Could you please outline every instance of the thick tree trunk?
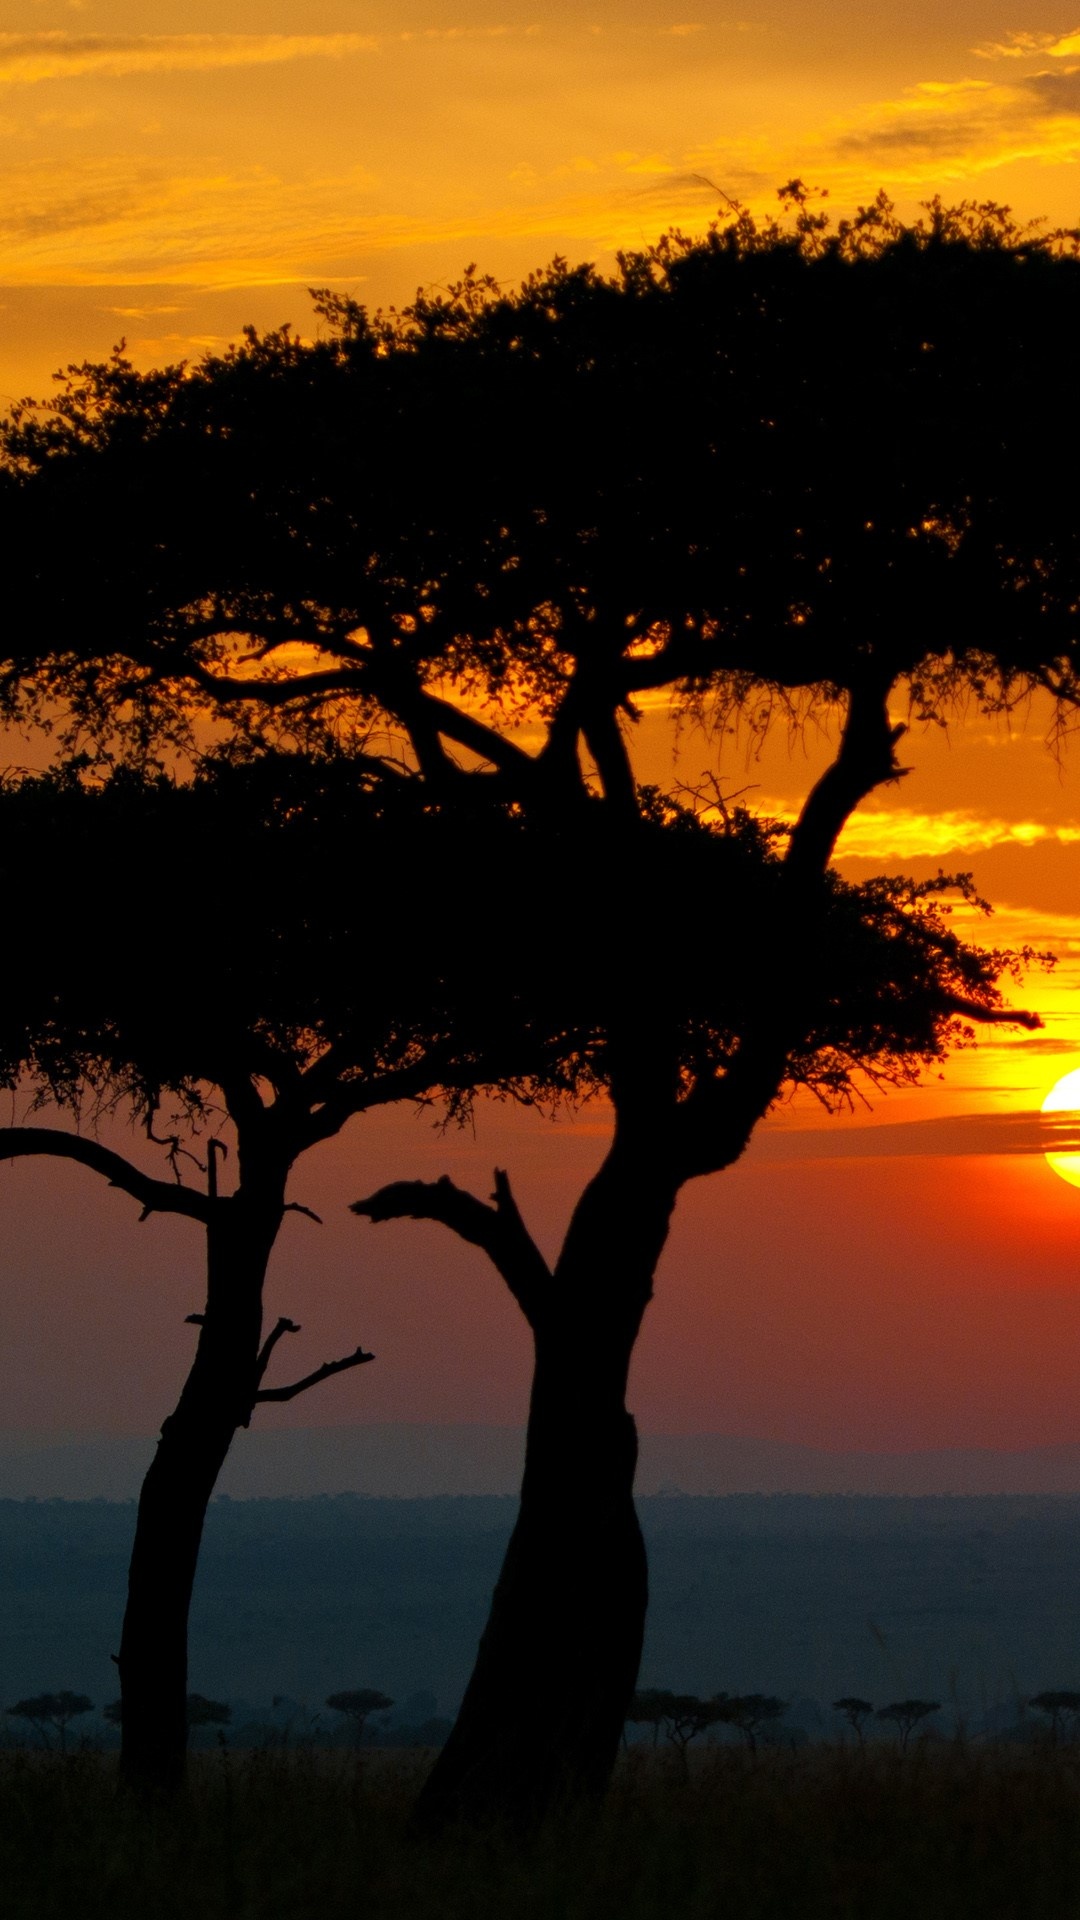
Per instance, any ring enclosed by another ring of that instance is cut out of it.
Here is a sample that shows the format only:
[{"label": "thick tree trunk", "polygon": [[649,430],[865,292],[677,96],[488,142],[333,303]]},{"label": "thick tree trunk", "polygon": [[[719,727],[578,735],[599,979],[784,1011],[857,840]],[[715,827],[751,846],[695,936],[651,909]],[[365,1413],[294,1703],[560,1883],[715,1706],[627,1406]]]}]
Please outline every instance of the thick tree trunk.
[{"label": "thick tree trunk", "polygon": [[628,1368],[673,1204],[673,1190],[651,1167],[627,1165],[627,1156],[614,1152],[579,1203],[548,1297],[534,1321],[536,1359],[520,1508],[473,1673],[455,1727],[422,1792],[415,1817],[422,1830],[453,1820],[501,1820],[529,1828],[562,1804],[603,1793],[610,1779],[639,1667],[647,1602],[647,1559],[633,1500],[637,1448],[636,1427],[624,1404]]},{"label": "thick tree trunk", "polygon": [[173,1792],[182,1784],[185,1771],[188,1617],[204,1521],[210,1498],[237,1428],[248,1420],[256,1387],[262,1320],[262,1285],[281,1214],[280,1194],[264,1195],[257,1205],[241,1194],[219,1201],[207,1233],[207,1302],[195,1358],[174,1413],[164,1422],[155,1456],[141,1488],[118,1665],[122,1705],[121,1781],[142,1792]]}]

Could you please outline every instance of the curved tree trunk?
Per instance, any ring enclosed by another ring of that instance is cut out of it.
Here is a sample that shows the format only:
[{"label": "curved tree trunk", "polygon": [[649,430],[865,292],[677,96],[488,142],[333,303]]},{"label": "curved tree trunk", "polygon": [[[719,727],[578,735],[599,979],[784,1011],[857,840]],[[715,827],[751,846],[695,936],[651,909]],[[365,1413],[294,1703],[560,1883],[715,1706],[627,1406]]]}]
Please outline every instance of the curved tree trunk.
[{"label": "curved tree trunk", "polygon": [[545,1300],[532,1313],[536,1357],[520,1508],[476,1661],[455,1727],[420,1796],[415,1819],[423,1830],[460,1818],[532,1825],[564,1802],[604,1792],[610,1778],[639,1668],[647,1602],[647,1563],[633,1498],[637,1445],[635,1423],[625,1407],[626,1376],[674,1201],[673,1187],[656,1169],[615,1148],[580,1201]]},{"label": "curved tree trunk", "polygon": [[273,1191],[254,1202],[242,1193],[217,1201],[207,1232],[207,1302],[194,1361],[174,1413],[166,1420],[140,1495],[118,1665],[122,1700],[121,1782],[140,1791],[173,1792],[183,1783],[187,1742],[186,1702],[188,1617],[205,1514],[236,1429],[248,1421],[258,1383],[264,1275],[282,1213],[281,1194]]}]

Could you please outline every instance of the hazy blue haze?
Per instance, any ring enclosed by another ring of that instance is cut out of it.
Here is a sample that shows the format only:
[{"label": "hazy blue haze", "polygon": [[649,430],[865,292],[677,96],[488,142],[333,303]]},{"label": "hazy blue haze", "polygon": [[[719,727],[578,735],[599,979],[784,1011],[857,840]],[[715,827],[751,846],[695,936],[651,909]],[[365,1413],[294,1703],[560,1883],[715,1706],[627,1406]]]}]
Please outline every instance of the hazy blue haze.
[{"label": "hazy blue haze", "polygon": [[[878,1702],[910,1695],[958,1700],[978,1718],[1012,1720],[1017,1699],[1047,1687],[1080,1687],[1080,1500],[1074,1497],[885,1498],[732,1495],[719,1497],[649,1496],[640,1503],[652,1564],[652,1601],[642,1683],[696,1691],[761,1691],[824,1701],[852,1691]],[[513,1498],[493,1496],[399,1500],[345,1496],[306,1500],[215,1500],[209,1517],[193,1612],[191,1686],[211,1696],[268,1704],[275,1693],[317,1705],[336,1687],[375,1686],[398,1698],[429,1690],[445,1714],[461,1696],[515,1509]],[[0,1705],[44,1688],[71,1687],[100,1703],[117,1695],[113,1666],[135,1507],[122,1502],[0,1501]]]}]

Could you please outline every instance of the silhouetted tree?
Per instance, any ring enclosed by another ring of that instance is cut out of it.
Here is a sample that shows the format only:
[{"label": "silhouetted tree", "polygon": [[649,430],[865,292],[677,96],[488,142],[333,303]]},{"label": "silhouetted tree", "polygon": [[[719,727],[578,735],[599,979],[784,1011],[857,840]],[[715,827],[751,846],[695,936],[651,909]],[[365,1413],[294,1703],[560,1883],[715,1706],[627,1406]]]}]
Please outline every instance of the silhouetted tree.
[{"label": "silhouetted tree", "polygon": [[666,1704],[673,1696],[667,1691],[655,1689],[635,1691],[626,1714],[627,1723],[652,1726],[653,1732],[652,1744],[654,1748],[658,1745],[660,1730],[665,1718]]},{"label": "silhouetted tree", "polygon": [[[830,857],[852,810],[901,771],[889,697],[900,684],[930,713],[957,687],[1008,700],[1075,645],[1080,520],[1046,447],[1077,438],[1075,382],[1045,409],[1045,365],[1069,365],[1080,306],[1080,268],[1064,243],[1017,230],[993,208],[931,209],[907,229],[881,201],[829,234],[796,197],[792,232],[739,217],[698,244],[673,237],[621,260],[613,279],[560,262],[508,296],[478,278],[383,320],[329,294],[319,304],[329,332],[309,347],[283,331],[187,369],[140,376],[122,359],[76,370],[52,407],[18,412],[7,435],[1,504],[21,561],[8,593],[3,694],[12,715],[40,714],[136,755],[158,737],[194,751],[209,707],[238,733],[390,742],[441,813],[473,823],[479,808],[505,805],[591,858],[595,887],[583,922],[563,917],[576,961],[611,911],[602,1080],[615,1108],[611,1151],[579,1203],[553,1271],[528,1237],[501,1173],[491,1207],[447,1184],[398,1183],[360,1205],[373,1218],[436,1218],[487,1250],[531,1323],[538,1352],[521,1511],[461,1717],[425,1789],[426,1812],[540,1812],[565,1790],[605,1783],[637,1675],[646,1592],[644,1553],[631,1499],[637,1440],[623,1401],[628,1367],[677,1194],[687,1180],[730,1166],[779,1092],[801,1083],[842,1104],[859,1070],[907,1079],[972,1020],[1000,1015],[989,973],[930,941],[924,966],[897,970],[878,1029],[837,984]],[[643,868],[652,803],[636,778],[628,741],[635,700],[664,692],[714,727],[736,711],[763,725],[770,712],[841,711],[840,749],[791,828],[760,925],[723,889],[707,901],[709,960],[746,963],[734,1012],[716,992],[701,1030],[666,998],[700,932],[652,978],[641,941],[667,924],[673,891]],[[526,1687],[549,1703],[543,1738],[515,1712]],[[877,901],[898,928],[907,909],[887,893]],[[536,749],[515,728],[527,712]]]},{"label": "silhouetted tree", "polygon": [[676,1749],[684,1766],[688,1744],[711,1726],[725,1719],[726,1694],[707,1700],[687,1694],[678,1694],[664,1690],[649,1690],[634,1695],[627,1717],[628,1721],[653,1725],[655,1747],[659,1728],[663,1726],[665,1737]]},{"label": "silhouetted tree", "polygon": [[186,1720],[188,1728],[210,1726],[223,1727],[228,1724],[231,1718],[231,1709],[227,1703],[211,1699],[196,1693],[188,1693],[186,1700]]},{"label": "silhouetted tree", "polygon": [[872,1703],[855,1696],[847,1696],[833,1702],[833,1709],[845,1717],[856,1736],[860,1745],[864,1743],[864,1723],[875,1713]]},{"label": "silhouetted tree", "polygon": [[[207,1285],[194,1363],[177,1407],[166,1423],[140,1499],[119,1665],[124,1705],[122,1767],[125,1779],[168,1788],[179,1780],[185,1743],[187,1613],[206,1507],[232,1438],[263,1402],[287,1400],[371,1358],[362,1348],[279,1387],[266,1378],[279,1341],[301,1330],[285,1316],[263,1334],[263,1276],[284,1215],[307,1210],[285,1196],[290,1169],[305,1151],[336,1134],[352,1115],[400,1098],[466,1099],[476,1079],[505,1083],[510,1044],[488,1012],[503,965],[493,941],[490,971],[463,952],[453,916],[468,896],[439,823],[426,819],[426,797],[403,777],[338,759],[277,755],[244,762],[208,762],[188,784],[125,770],[87,785],[85,770],[9,781],[0,791],[0,885],[24,916],[0,1008],[0,1083],[31,1089],[80,1117],[128,1104],[168,1162],[162,1179],[81,1129],[36,1124],[0,1128],[0,1158],[47,1155],[79,1163],[137,1199],[144,1212],[180,1214],[206,1234]],[[371,939],[368,902],[341,885],[341,874],[357,859],[390,921],[408,919],[412,888],[429,875],[424,894],[446,937],[406,947]],[[213,951],[170,960],[181,902],[202,900],[210,888]],[[515,1056],[542,1075],[548,1058],[523,995],[503,992]],[[479,851],[498,859],[521,853],[522,828],[509,822],[510,845],[490,837]],[[231,1128],[236,1179],[224,1190],[225,1127]]]},{"label": "silhouetted tree", "polygon": [[[207,1725],[225,1726],[231,1720],[231,1710],[227,1703],[216,1701],[195,1693],[189,1693],[186,1698],[186,1723],[189,1729]],[[102,1709],[103,1716],[109,1724],[120,1727],[123,1721],[123,1701],[117,1698]]]},{"label": "silhouetted tree", "polygon": [[[695,1026],[688,1051],[658,1022],[671,1000],[651,995],[635,1022],[631,982],[613,975],[627,997],[610,1015],[606,1061],[616,1127],[608,1157],[579,1201],[557,1259],[550,1269],[519,1220],[505,1173],[497,1170],[490,1204],[450,1183],[396,1182],[353,1205],[374,1221],[411,1217],[439,1221],[486,1251],[524,1312],[534,1336],[535,1360],[521,1507],[474,1670],[455,1727],[424,1788],[423,1818],[503,1804],[532,1819],[562,1793],[603,1788],[615,1754],[612,1715],[640,1661],[646,1599],[645,1555],[631,1497],[637,1445],[624,1400],[629,1364],[678,1191],[686,1179],[730,1165],[739,1157],[754,1125],[784,1088],[804,1084],[840,1105],[859,1064],[880,1084],[910,1078],[920,1026],[926,1061],[947,1044],[957,1009],[996,1018],[988,976],[962,990],[934,936],[910,971],[900,957],[930,900],[876,882],[859,902],[822,869],[812,896],[800,860],[819,802],[829,808],[832,771],[814,791],[777,867],[779,922],[763,913],[741,958],[754,977],[719,999],[724,1024]],[[510,1673],[542,1656],[548,1689],[564,1694],[564,1667],[547,1667],[556,1646],[578,1682],[561,1721],[551,1717],[529,1735],[508,1720],[505,1703]],[[805,971],[784,1000],[787,957],[797,952]],[[861,911],[864,945],[858,963],[850,937]],[[895,1024],[889,1037],[879,1019],[888,1007]]]},{"label": "silhouetted tree", "polygon": [[327,1698],[325,1704],[336,1712],[344,1716],[352,1724],[354,1743],[358,1746],[362,1744],[366,1722],[372,1715],[386,1713],[394,1706],[394,1700],[377,1690],[369,1689],[338,1691]]},{"label": "silhouetted tree", "polygon": [[1074,1731],[1080,1714],[1080,1693],[1067,1690],[1049,1690],[1032,1697],[1027,1704],[1048,1717],[1051,1742],[1056,1744],[1063,1730]]},{"label": "silhouetted tree", "polygon": [[778,1697],[753,1694],[732,1696],[722,1695],[717,1698],[715,1719],[735,1727],[745,1736],[750,1752],[756,1752],[758,1737],[766,1727],[781,1718],[786,1710],[786,1703]]},{"label": "silhouetted tree", "polygon": [[88,1697],[65,1689],[55,1693],[45,1693],[20,1700],[5,1710],[9,1716],[24,1719],[34,1727],[45,1745],[51,1745],[47,1729],[51,1727],[57,1734],[61,1753],[66,1751],[67,1729],[73,1719],[93,1710],[93,1703]]},{"label": "silhouetted tree", "polygon": [[893,1723],[898,1731],[901,1750],[906,1751],[911,1733],[921,1722],[940,1709],[940,1703],[911,1699],[888,1704],[877,1710],[877,1717]]}]

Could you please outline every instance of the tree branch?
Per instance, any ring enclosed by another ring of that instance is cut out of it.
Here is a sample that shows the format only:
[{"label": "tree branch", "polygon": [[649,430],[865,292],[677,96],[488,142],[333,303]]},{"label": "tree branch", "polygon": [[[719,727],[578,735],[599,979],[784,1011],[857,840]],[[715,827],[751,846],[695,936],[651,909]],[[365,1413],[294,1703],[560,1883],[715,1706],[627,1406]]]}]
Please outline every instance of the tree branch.
[{"label": "tree branch", "polygon": [[278,707],[294,700],[331,698],[341,693],[366,691],[364,672],[359,669],[326,669],[281,679],[257,679],[218,674],[193,661],[185,661],[179,671],[219,705],[231,704],[241,700],[252,701],[267,707]]},{"label": "tree branch", "polygon": [[944,1011],[984,1024],[1013,1024],[1021,1026],[1030,1031],[1040,1029],[1045,1025],[1042,1017],[1036,1012],[1005,1007],[1001,1008],[988,1008],[960,996],[946,996],[941,1003]]},{"label": "tree branch", "polygon": [[[536,772],[537,761],[521,747],[480,720],[440,697],[419,689],[417,696],[424,712],[436,731],[487,760],[501,772],[523,777],[531,782]],[[400,715],[406,724],[410,724],[403,710]]]},{"label": "tree branch", "polygon": [[888,724],[887,699],[890,682],[854,686],[849,692],[847,712],[838,756],[808,795],[792,831],[785,859],[786,870],[804,880],[818,878],[828,866],[840,834],[855,809],[879,785],[899,780],[907,772],[896,764],[895,747],[907,728]]},{"label": "tree branch", "polygon": [[637,818],[639,812],[636,786],[629,754],[616,711],[598,705],[597,710],[585,720],[582,731],[585,744],[595,763],[603,788],[605,800],[623,817]]},{"label": "tree branch", "polygon": [[260,1349],[256,1365],[256,1385],[258,1386],[264,1377],[272,1354],[277,1344],[284,1335],[301,1332],[300,1326],[286,1317],[280,1317]]},{"label": "tree branch", "polygon": [[[505,773],[532,774],[536,767],[531,755],[483,722],[445,700],[414,685],[406,693],[386,684],[386,675],[379,672],[380,663],[374,655],[363,667],[324,669],[280,679],[248,678],[216,673],[197,662],[185,662],[182,671],[204,693],[220,706],[248,700],[266,707],[279,707],[295,700],[328,699],[344,693],[367,693],[373,695],[411,731],[419,717],[423,733],[428,727],[476,753]],[[426,756],[430,764],[430,746]]]},{"label": "tree branch", "polygon": [[453,1183],[446,1175],[435,1182],[393,1182],[365,1199],[352,1203],[350,1210],[375,1222],[406,1218],[436,1220],[487,1253],[531,1325],[535,1328],[551,1281],[551,1272],[524,1224],[504,1170],[495,1169],[493,1205],[486,1204]]},{"label": "tree branch", "polygon": [[337,1374],[373,1360],[376,1356],[358,1347],[354,1353],[341,1359],[327,1363],[309,1375],[285,1387],[258,1390],[254,1397],[254,1404],[289,1401],[308,1389]]},{"label": "tree branch", "polygon": [[903,777],[895,758],[895,748],[905,729],[888,723],[887,697],[891,682],[885,675],[870,675],[848,690],[848,707],[837,757],[809,793],[791,834],[784,862],[788,899],[787,937],[794,962],[784,1009],[778,1010],[773,992],[763,989],[759,1011],[722,1080],[701,1080],[679,1109],[674,1132],[684,1179],[721,1170],[739,1159],[755,1126],[769,1108],[783,1081],[787,1057],[805,1022],[809,979],[799,953],[815,946],[816,905],[840,833],[857,806],[879,785]]},{"label": "tree branch", "polygon": [[0,1160],[36,1155],[68,1159],[85,1166],[105,1178],[111,1186],[127,1193],[143,1206],[142,1219],[157,1211],[180,1214],[207,1224],[211,1218],[212,1204],[208,1197],[189,1188],[148,1176],[121,1156],[97,1142],[58,1129],[29,1127],[0,1128]]}]

